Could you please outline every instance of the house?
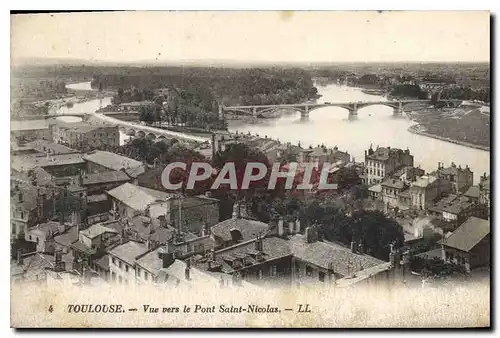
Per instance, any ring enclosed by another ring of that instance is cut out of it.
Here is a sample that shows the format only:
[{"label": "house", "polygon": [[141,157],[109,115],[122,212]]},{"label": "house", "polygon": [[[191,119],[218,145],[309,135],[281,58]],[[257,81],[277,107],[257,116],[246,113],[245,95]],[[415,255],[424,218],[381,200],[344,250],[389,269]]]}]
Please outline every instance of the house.
[{"label": "house", "polygon": [[409,185],[413,182],[417,180],[417,179],[425,174],[424,170],[420,168],[411,166],[403,166],[392,173],[391,176],[393,178],[402,181],[406,184]]},{"label": "house", "polygon": [[373,200],[381,199],[382,193],[382,186],[379,182],[379,184],[372,185],[372,186],[368,188],[368,190],[369,198]]},{"label": "house", "polygon": [[82,178],[83,180],[82,184],[87,190],[88,195],[102,194],[109,190],[110,190],[132,180],[127,174],[122,171],[104,171],[106,172],[84,174]]},{"label": "house", "polygon": [[382,182],[384,178],[391,175],[399,168],[409,166],[413,166],[414,159],[408,149],[404,150],[388,147],[378,147],[374,151],[371,146],[365,153],[365,167],[366,183],[369,185]]},{"label": "house", "polygon": [[121,284],[132,285],[136,283],[136,270],[135,263],[137,258],[145,253],[149,250],[145,244],[134,241],[128,241],[109,250],[109,265],[111,280],[113,282],[117,282]]},{"label": "house", "polygon": [[468,196],[451,194],[438,201],[428,209],[430,213],[440,218],[445,222],[447,231],[453,230],[460,224],[471,216],[474,216],[482,218],[487,218],[487,212],[486,207],[475,202],[466,197]]},{"label": "house", "polygon": [[50,127],[50,122],[46,119],[30,120],[26,119],[24,120],[11,120],[10,125],[11,137],[15,138],[20,137],[26,140],[44,139],[48,140],[52,138]]},{"label": "house", "polygon": [[31,142],[26,143],[25,146],[31,148],[37,152],[40,153],[52,155],[81,153],[77,150],[64,145],[53,142],[49,140],[42,139],[38,139]]},{"label": "house", "polygon": [[81,154],[77,153],[73,153],[71,154],[48,155],[35,154],[11,156],[11,169],[15,172],[26,172],[38,168],[42,168],[51,175],[57,177],[75,176],[85,168],[85,162],[83,159]]},{"label": "house", "polygon": [[115,147],[119,146],[120,137],[119,134],[118,126],[104,125],[94,125],[84,122],[79,122],[75,123],[58,123],[51,125],[52,137],[54,142],[76,148],[83,149],[89,148],[93,149],[100,148]]},{"label": "house", "polygon": [[479,188],[479,203],[486,205],[487,205],[488,209],[488,216],[490,213],[490,207],[491,209],[490,202],[490,186],[491,184],[489,175],[484,174],[480,179]]},{"label": "house", "polygon": [[350,155],[346,152],[339,151],[336,145],[332,150],[323,145],[314,148],[306,149],[302,149],[299,154],[298,161],[301,162],[315,163],[317,167],[325,163],[334,164],[339,166],[347,164],[350,160]]},{"label": "house", "polygon": [[381,194],[382,200],[387,208],[392,208],[399,207],[399,197],[402,191],[407,190],[407,185],[401,180],[393,178],[386,178],[381,184],[382,191]]},{"label": "house", "polygon": [[426,210],[438,199],[445,194],[451,191],[451,184],[447,181],[439,178],[435,176],[428,175],[424,175],[419,178],[411,184],[409,191],[410,197],[410,208],[420,210]]},{"label": "house", "polygon": [[459,226],[450,236],[443,240],[442,245],[442,259],[446,262],[457,264],[463,266],[468,272],[476,268],[490,265],[490,221],[478,218],[472,216]]},{"label": "house", "polygon": [[32,227],[27,229],[25,236],[25,240],[29,242],[36,242],[36,250],[37,252],[54,254],[55,250],[55,245],[54,236],[58,234],[60,227],[58,222],[49,221],[49,222],[38,224]]},{"label": "house", "polygon": [[[255,238],[261,234],[266,234],[270,228],[268,224],[254,220],[242,218],[238,211],[236,211],[231,218],[218,223],[212,226],[210,230],[213,237],[216,243],[216,247],[219,248],[227,247],[241,242],[245,242]],[[238,209],[237,205],[234,209]]]},{"label": "house", "polygon": [[108,171],[123,171],[133,179],[135,178],[147,170],[147,165],[133,159],[110,152],[97,150],[88,153],[83,156],[83,159],[86,163],[86,168],[88,173],[100,173]]},{"label": "house", "polygon": [[177,194],[146,188],[128,183],[126,183],[107,192],[113,203],[112,212],[122,217],[132,218],[137,215],[144,215],[150,217],[155,223],[159,216],[164,216],[168,225],[175,227],[181,226],[182,230],[199,233],[205,225],[212,225],[219,221],[219,200],[203,195],[198,196],[184,197]]},{"label": "house", "polygon": [[459,164],[458,168],[455,163],[452,162],[450,167],[445,168],[442,163],[438,163],[438,169],[435,174],[438,177],[451,183],[452,188],[452,192],[456,194],[460,192],[464,192],[473,185],[473,173],[467,165],[463,169]]}]

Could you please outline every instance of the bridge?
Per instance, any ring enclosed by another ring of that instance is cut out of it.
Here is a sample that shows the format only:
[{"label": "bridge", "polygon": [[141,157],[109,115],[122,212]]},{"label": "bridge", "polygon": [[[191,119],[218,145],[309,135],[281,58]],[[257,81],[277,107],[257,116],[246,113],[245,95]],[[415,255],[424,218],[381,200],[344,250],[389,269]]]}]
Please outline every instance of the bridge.
[{"label": "bridge", "polygon": [[[348,110],[350,118],[357,117],[359,109],[370,106],[377,105],[383,105],[393,108],[394,116],[401,116],[406,105],[418,103],[426,103],[430,104],[432,100],[391,100],[387,101],[368,101],[346,102],[305,103],[295,104],[263,105],[231,106],[219,106],[219,117],[224,119],[224,112],[235,112],[256,117],[262,116],[262,114],[284,109],[300,112],[301,117],[308,117],[310,112],[314,110],[326,107],[339,107]],[[457,107],[462,103],[462,100],[440,100],[440,102],[445,102],[448,106]]]}]

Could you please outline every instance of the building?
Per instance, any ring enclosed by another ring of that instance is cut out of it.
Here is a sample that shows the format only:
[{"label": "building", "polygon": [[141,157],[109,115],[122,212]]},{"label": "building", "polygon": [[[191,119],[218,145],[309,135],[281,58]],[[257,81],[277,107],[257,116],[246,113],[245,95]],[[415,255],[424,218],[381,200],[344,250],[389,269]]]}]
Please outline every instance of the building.
[{"label": "building", "polygon": [[111,280],[113,282],[117,282],[120,284],[130,285],[136,283],[136,269],[135,265],[136,259],[148,251],[147,247],[145,244],[133,241],[128,241],[109,250],[109,265]]},{"label": "building", "polygon": [[420,168],[411,166],[405,166],[398,169],[392,173],[391,177],[393,178],[401,181],[408,185],[417,180],[417,179],[425,174],[424,170]]},{"label": "building", "polygon": [[48,155],[36,154],[11,156],[11,170],[18,173],[27,172],[36,168],[42,168],[49,174],[56,177],[62,177],[75,176],[85,169],[85,162],[83,159],[81,154],[77,153],[71,154]]},{"label": "building", "polygon": [[50,221],[49,222],[38,224],[32,227],[27,229],[25,236],[25,241],[36,243],[36,251],[42,253],[46,253],[53,254],[55,251],[55,244],[54,237],[59,233],[60,227],[59,223]]},{"label": "building", "polygon": [[255,238],[260,235],[267,234],[270,228],[269,225],[262,222],[241,217],[241,212],[238,204],[235,204],[232,218],[220,222],[212,226],[210,230],[218,249],[235,245],[235,244],[248,241]]},{"label": "building", "polygon": [[52,136],[51,131],[49,125],[49,121],[45,119],[41,119],[37,120],[12,120],[10,124],[11,138],[21,138],[25,140],[30,140],[41,139],[50,140]]},{"label": "building", "polygon": [[95,149],[112,147],[116,147],[120,145],[119,131],[118,126],[104,125],[94,125],[83,122],[76,123],[58,123],[51,125],[52,135],[53,141],[57,143],[80,149]]},{"label": "building", "polygon": [[451,183],[452,188],[452,192],[456,194],[460,192],[464,192],[468,190],[473,184],[473,173],[467,165],[463,169],[459,164],[458,168],[455,163],[452,162],[450,167],[445,168],[442,163],[438,163],[438,169],[436,172],[436,176],[442,179],[446,180]]},{"label": "building", "polygon": [[83,182],[83,186],[87,189],[87,194],[90,195],[104,194],[107,190],[111,190],[114,188],[119,186],[132,180],[127,174],[122,171],[104,171],[106,172],[84,174],[82,178]]},{"label": "building", "polygon": [[97,150],[87,153],[83,157],[86,163],[86,171],[89,173],[100,173],[108,171],[123,171],[133,179],[135,178],[147,170],[147,165],[133,159],[110,152]]},{"label": "building", "polygon": [[407,190],[408,186],[402,181],[397,179],[391,178],[386,178],[381,184],[381,190],[382,188],[381,194],[382,200],[387,208],[392,208],[399,207],[400,195],[404,190]]},{"label": "building", "polygon": [[451,191],[451,185],[449,181],[443,180],[435,176],[427,175],[422,176],[412,183],[409,190],[410,200],[410,208],[420,210],[427,210],[437,200],[442,196],[447,193]]},{"label": "building", "polygon": [[150,217],[154,223],[159,221],[160,216],[165,217],[166,224],[175,228],[180,228],[186,232],[199,233],[206,225],[211,226],[219,221],[219,200],[202,195],[189,197],[181,196],[177,194],[160,191],[134,185],[130,183],[126,183],[107,192],[111,199],[112,203],[112,212],[119,217],[124,217],[132,219],[134,216],[141,215]]},{"label": "building", "polygon": [[54,155],[66,154],[70,154],[81,153],[77,150],[64,145],[53,142],[49,140],[42,139],[38,139],[31,142],[26,143],[25,146],[33,149],[37,152],[45,154]]},{"label": "building", "polygon": [[347,164],[350,160],[350,155],[346,152],[339,151],[336,145],[332,150],[323,145],[314,148],[306,149],[302,149],[299,154],[298,159],[299,162],[315,163],[317,167],[327,163],[334,165],[341,166]]},{"label": "building", "polygon": [[389,176],[402,167],[407,166],[413,167],[414,161],[413,155],[411,155],[408,149],[404,150],[388,147],[377,147],[376,151],[370,147],[365,153],[365,169],[366,183],[372,185],[370,184],[380,183],[385,177]]},{"label": "building", "polygon": [[490,213],[490,208],[491,210],[490,201],[490,188],[491,184],[489,175],[484,174],[480,179],[479,188],[479,203],[486,205],[487,205],[488,209],[488,216]]},{"label": "building", "polygon": [[487,218],[487,212],[486,207],[475,202],[463,195],[450,194],[436,202],[436,203],[428,208],[429,212],[445,222],[443,225],[446,231],[454,230],[458,225],[463,223],[468,217],[473,216],[483,218]]},{"label": "building", "polygon": [[459,226],[450,236],[443,240],[442,245],[442,258],[445,262],[457,264],[463,266],[468,272],[476,268],[490,265],[490,221],[474,217],[469,217],[466,221]]}]

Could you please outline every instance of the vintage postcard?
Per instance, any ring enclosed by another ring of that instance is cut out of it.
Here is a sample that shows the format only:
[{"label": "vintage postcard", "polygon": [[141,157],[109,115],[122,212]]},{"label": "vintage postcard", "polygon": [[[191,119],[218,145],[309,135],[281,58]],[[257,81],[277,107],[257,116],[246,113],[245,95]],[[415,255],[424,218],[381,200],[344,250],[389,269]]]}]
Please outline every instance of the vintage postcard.
[{"label": "vintage postcard", "polygon": [[184,11],[11,14],[10,207],[11,326],[17,328],[453,328],[490,327],[490,13],[486,11],[287,11]]}]

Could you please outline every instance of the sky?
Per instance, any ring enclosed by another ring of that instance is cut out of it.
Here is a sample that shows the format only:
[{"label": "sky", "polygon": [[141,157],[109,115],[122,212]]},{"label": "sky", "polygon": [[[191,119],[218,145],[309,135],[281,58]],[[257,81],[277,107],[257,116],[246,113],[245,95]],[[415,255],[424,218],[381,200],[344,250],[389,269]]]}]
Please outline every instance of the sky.
[{"label": "sky", "polygon": [[490,50],[490,15],[488,11],[409,12],[342,12],[322,11],[284,12],[274,11],[262,12],[150,12],[77,13],[11,15],[11,56],[13,63],[23,58],[61,58],[116,62],[158,61],[165,62],[216,60],[231,60],[243,62],[297,62],[301,63],[332,62],[489,62]]}]

